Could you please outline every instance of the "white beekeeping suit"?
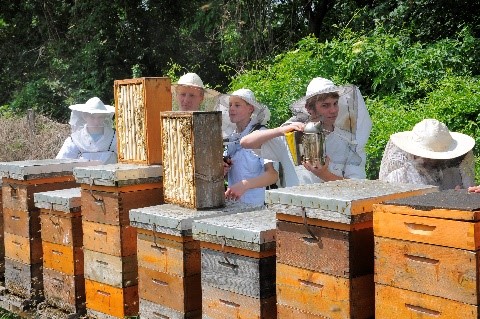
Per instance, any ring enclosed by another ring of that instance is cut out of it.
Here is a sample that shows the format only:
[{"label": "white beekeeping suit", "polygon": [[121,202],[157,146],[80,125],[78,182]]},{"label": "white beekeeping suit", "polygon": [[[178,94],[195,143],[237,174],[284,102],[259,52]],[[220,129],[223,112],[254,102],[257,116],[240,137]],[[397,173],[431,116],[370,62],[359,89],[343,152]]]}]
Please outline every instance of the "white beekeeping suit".
[{"label": "white beekeeping suit", "polygon": [[69,123],[72,129],[72,133],[65,141],[56,158],[63,158],[97,160],[105,164],[117,163],[117,153],[116,134],[113,128],[113,117],[115,110],[113,106],[106,105],[97,97],[93,97],[84,104],[75,104],[68,107],[72,110]]}]

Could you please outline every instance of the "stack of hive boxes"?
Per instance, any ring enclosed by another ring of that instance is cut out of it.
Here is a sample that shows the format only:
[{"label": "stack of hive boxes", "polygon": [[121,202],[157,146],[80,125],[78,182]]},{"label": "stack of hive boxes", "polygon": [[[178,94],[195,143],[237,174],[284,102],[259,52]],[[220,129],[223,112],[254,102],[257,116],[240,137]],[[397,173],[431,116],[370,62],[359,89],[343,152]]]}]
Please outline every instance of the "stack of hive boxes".
[{"label": "stack of hive boxes", "polygon": [[386,202],[374,207],[376,309],[376,318],[479,318],[480,257],[480,194],[467,193],[465,189],[461,191],[450,190]]},{"label": "stack of hive boxes", "polygon": [[34,193],[69,188],[77,186],[72,173],[74,167],[98,164],[82,160],[55,159],[57,160],[43,160],[0,163],[0,174],[3,179],[2,191],[3,201],[5,253],[5,287],[8,292],[0,297],[1,307],[17,312],[33,306],[43,299],[42,258],[42,245],[40,229],[40,210],[34,206]]},{"label": "stack of hive boxes", "polygon": [[374,293],[373,262],[374,244],[372,221],[373,217],[373,204],[381,201],[437,191],[436,187],[401,184],[396,185],[378,181],[362,180],[342,180],[331,182],[307,185],[268,191],[266,197],[267,207],[277,213],[277,262],[276,266],[277,308],[278,318],[369,318],[374,316]]},{"label": "stack of hive boxes", "polygon": [[138,314],[137,249],[136,231],[130,224],[128,213],[130,209],[154,205],[163,202],[163,190],[161,165],[111,164],[87,168],[74,168],[74,175],[81,188],[82,223],[83,231],[83,248],[85,263],[85,282],[87,314],[94,318],[121,318]]},{"label": "stack of hive boxes", "polygon": [[230,318],[260,318],[271,319],[276,318],[275,273],[275,234],[276,230],[275,213],[268,210],[259,210],[198,220],[193,222],[193,238],[200,241],[201,251],[201,270],[202,308],[203,318],[217,319]]},{"label": "stack of hive boxes", "polygon": [[42,247],[43,251],[43,279],[45,303],[40,304],[37,309],[42,318],[61,318],[61,315],[73,319],[85,313],[85,292],[84,269],[83,240],[80,188],[65,189],[34,194],[35,206],[40,209]]}]

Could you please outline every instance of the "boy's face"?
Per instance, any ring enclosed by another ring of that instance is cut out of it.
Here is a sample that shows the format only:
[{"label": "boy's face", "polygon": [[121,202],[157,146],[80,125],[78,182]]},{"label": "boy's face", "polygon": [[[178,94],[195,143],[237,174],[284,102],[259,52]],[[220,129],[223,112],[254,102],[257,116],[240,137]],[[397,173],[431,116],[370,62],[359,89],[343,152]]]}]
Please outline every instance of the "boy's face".
[{"label": "boy's face", "polygon": [[338,102],[338,98],[328,97],[322,100],[317,100],[316,102],[308,104],[306,107],[310,115],[310,119],[313,123],[322,120],[326,127],[332,127],[338,115],[339,109]]},{"label": "boy's face", "polygon": [[204,98],[203,90],[199,88],[188,86],[182,86],[178,85],[176,89],[176,97],[179,105],[180,111],[198,111],[202,102]]},{"label": "boy's face", "polygon": [[231,96],[229,100],[229,115],[231,123],[247,124],[249,123],[251,114],[252,114],[254,109],[252,105],[248,104],[245,100],[235,96]]}]

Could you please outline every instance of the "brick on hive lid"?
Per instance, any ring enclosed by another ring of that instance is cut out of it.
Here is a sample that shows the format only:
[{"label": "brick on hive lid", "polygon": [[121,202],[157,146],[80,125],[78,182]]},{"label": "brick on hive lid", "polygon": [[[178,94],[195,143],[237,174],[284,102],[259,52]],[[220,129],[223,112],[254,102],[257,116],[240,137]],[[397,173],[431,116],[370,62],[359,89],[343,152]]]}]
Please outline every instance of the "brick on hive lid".
[{"label": "brick on hive lid", "polygon": [[45,209],[49,209],[63,212],[68,213],[78,211],[81,209],[81,191],[79,187],[75,188],[70,188],[66,189],[43,192],[35,193],[34,198],[35,207]]},{"label": "brick on hive lid", "polygon": [[126,163],[121,163],[117,164],[110,164],[91,167],[78,167],[73,170],[73,174],[77,182],[77,183],[90,185],[105,186],[113,186],[117,187],[131,185],[151,183],[157,183],[162,181],[162,166],[158,165],[132,164]]}]

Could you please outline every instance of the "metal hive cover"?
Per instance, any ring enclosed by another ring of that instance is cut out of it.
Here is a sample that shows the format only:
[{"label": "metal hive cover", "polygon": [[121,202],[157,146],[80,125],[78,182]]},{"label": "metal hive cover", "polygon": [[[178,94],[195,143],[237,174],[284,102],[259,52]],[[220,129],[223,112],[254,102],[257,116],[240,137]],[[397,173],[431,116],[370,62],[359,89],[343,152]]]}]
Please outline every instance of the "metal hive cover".
[{"label": "metal hive cover", "polygon": [[215,217],[194,221],[192,231],[194,239],[196,239],[196,235],[203,234],[252,243],[261,244],[275,241],[276,225],[276,214],[272,211],[264,209],[260,210]]},{"label": "metal hive cover", "polygon": [[50,209],[55,208],[55,210],[61,211],[68,212],[72,209],[81,207],[81,188],[71,188],[70,189],[66,189],[35,193],[34,194],[34,199],[35,207],[40,208],[46,209]]},{"label": "metal hive cover", "polygon": [[91,161],[80,159],[47,159],[45,160],[32,160],[24,161],[2,162],[0,164],[0,177],[2,177],[20,180],[27,180],[42,177],[72,175],[74,167],[93,166],[101,163],[98,161]]},{"label": "metal hive cover", "polygon": [[266,191],[266,198],[265,200],[267,204],[282,204],[301,207],[327,210],[349,215],[367,212],[372,212],[372,203],[378,203],[390,198],[403,197],[420,193],[433,192],[439,191],[435,186],[392,183],[375,180],[346,179],[342,180],[277,189]]},{"label": "metal hive cover", "polygon": [[261,207],[250,206],[239,202],[234,202],[228,201],[224,208],[219,208],[200,210],[191,209],[172,204],[165,204],[135,209],[131,209],[129,212],[130,224],[135,227],[178,236],[191,235],[192,231],[192,224],[194,220],[229,214],[233,214],[257,209],[261,209]]},{"label": "metal hive cover", "polygon": [[118,186],[118,184],[130,184],[145,183],[145,179],[151,182],[157,182],[161,180],[162,172],[162,165],[156,165],[134,164],[128,163],[120,163],[114,164],[100,165],[86,168],[82,167],[78,167],[73,170],[73,175],[75,176],[77,183],[107,186]]}]

